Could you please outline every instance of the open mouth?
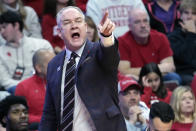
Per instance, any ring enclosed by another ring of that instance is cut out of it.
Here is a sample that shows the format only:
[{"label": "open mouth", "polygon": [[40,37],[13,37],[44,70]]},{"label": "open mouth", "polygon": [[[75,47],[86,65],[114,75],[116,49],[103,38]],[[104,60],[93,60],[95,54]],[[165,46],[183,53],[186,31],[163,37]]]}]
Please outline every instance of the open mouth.
[{"label": "open mouth", "polygon": [[80,34],[77,32],[72,34],[72,38],[76,39],[80,37]]}]

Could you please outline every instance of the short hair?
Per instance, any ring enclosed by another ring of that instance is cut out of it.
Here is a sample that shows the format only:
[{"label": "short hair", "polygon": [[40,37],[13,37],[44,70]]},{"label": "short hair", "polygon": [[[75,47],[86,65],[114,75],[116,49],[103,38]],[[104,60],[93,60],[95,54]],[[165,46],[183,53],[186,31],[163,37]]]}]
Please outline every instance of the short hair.
[{"label": "short hair", "polygon": [[1,120],[6,116],[7,116],[11,106],[16,104],[20,104],[24,105],[28,110],[28,106],[25,98],[21,96],[17,96],[12,95],[8,96],[1,101],[0,102],[0,121],[5,128],[6,123],[5,123]]},{"label": "short hair", "polygon": [[35,68],[35,66],[39,64],[39,65],[43,65],[42,64],[45,59],[45,55],[43,54],[50,52],[52,52],[52,50],[43,48],[38,50],[34,53],[34,54],[32,58],[33,67]]},{"label": "short hair", "polygon": [[14,25],[15,25],[16,22],[20,23],[19,24],[19,30],[22,32],[24,25],[23,20],[22,22],[22,18],[20,14],[16,12],[8,10],[8,11],[5,12],[1,14],[0,18],[0,22],[1,24],[6,23],[10,23]]},{"label": "short hair", "polygon": [[161,102],[156,102],[151,105],[149,118],[152,120],[153,119],[156,117],[160,118],[161,121],[165,123],[169,123],[172,119],[173,121],[175,117],[174,112],[171,106],[168,104],[164,102],[159,101]]},{"label": "short hair", "polygon": [[182,13],[186,10],[188,9],[192,9],[192,12],[196,13],[196,0],[181,0],[180,8],[179,8],[181,13]]},{"label": "short hair", "polygon": [[[189,92],[192,94],[193,98],[193,99],[195,102],[195,97],[193,92],[191,88],[189,87],[191,86],[178,86],[173,92],[171,97],[170,104],[172,107],[174,111],[175,115],[175,121],[180,122],[182,122],[184,120],[181,116],[180,101],[181,103],[182,96],[184,93]],[[194,120],[196,117],[196,103],[194,102],[195,105],[194,106],[194,110],[192,116]]]},{"label": "short hair", "polygon": [[61,20],[62,12],[65,10],[70,9],[73,8],[71,9],[76,9],[78,12],[82,14],[82,17],[85,21],[85,16],[80,8],[79,8],[75,6],[69,6],[62,8],[58,13],[57,12],[56,19],[58,27],[60,27]]},{"label": "short hair", "polygon": [[128,20],[129,22],[132,21],[133,17],[132,19],[133,15],[132,17],[134,11],[137,10],[144,11],[146,13],[148,21],[150,22],[150,18],[149,15],[146,10],[141,7],[143,5],[138,4],[140,5],[129,9],[128,13],[129,15]]}]

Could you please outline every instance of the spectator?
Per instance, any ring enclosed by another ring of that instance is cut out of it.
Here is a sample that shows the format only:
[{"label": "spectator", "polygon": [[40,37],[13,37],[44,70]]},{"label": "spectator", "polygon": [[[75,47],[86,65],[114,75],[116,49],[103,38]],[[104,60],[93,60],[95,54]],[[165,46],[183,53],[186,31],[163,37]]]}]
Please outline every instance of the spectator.
[{"label": "spectator", "polygon": [[127,128],[128,131],[141,131],[145,129],[146,127],[146,121],[150,120],[149,119],[149,109],[144,102],[140,101],[141,86],[134,80],[129,77],[126,77],[120,81],[119,84],[119,95],[118,93],[119,99],[119,104],[122,112],[125,119],[126,124]]},{"label": "spectator", "polygon": [[175,118],[174,123],[172,127],[172,131],[190,131],[195,118],[196,118],[196,108],[195,97],[190,87],[188,86],[180,86],[174,90],[171,98],[171,102],[170,103],[173,109],[175,114]]},{"label": "spectator", "polygon": [[181,19],[182,20],[180,23],[181,27],[178,28],[173,31],[168,37],[170,41],[171,45],[171,47],[174,53],[173,58],[174,56],[174,61],[176,68],[176,72],[181,76],[183,85],[190,85],[190,84],[193,79],[194,74],[196,71],[196,52],[195,54],[196,48],[196,2],[195,0],[182,0],[180,5]]},{"label": "spectator", "polygon": [[75,5],[73,0],[45,0],[44,3],[44,8],[42,20],[42,29],[43,37],[51,43],[56,53],[57,53],[61,52],[65,45],[63,41],[58,35],[56,19],[56,15],[59,10],[66,6],[71,6]]},{"label": "spectator", "polygon": [[114,33],[115,36],[118,37],[122,35],[126,32],[128,31],[128,13],[129,15],[128,11],[132,8],[134,7],[139,8],[145,9],[143,2],[140,0],[103,0],[88,0],[87,7],[87,11],[86,15],[91,17],[95,23],[97,25],[98,25],[103,17],[104,12],[107,10],[108,10],[109,14],[109,18],[115,23],[116,27]]},{"label": "spectator", "polygon": [[158,102],[153,104],[152,105],[150,109],[149,126],[145,131],[170,131],[173,122],[175,117],[174,112],[170,105],[166,103],[162,102]]},{"label": "spectator", "polygon": [[0,46],[0,75],[1,73],[0,82],[0,86],[2,86],[7,90],[9,89],[10,93],[14,93],[15,86],[22,80],[26,78],[31,76],[34,70],[33,69],[32,60],[31,60],[34,53],[36,51],[42,48],[52,49],[52,48],[49,42],[45,40],[25,36],[22,32],[23,27],[23,23],[22,19],[19,14],[16,13],[11,11],[8,11],[3,13],[0,17],[1,34],[5,39],[8,42],[4,45]]},{"label": "spectator", "polygon": [[19,83],[16,88],[15,95],[20,96],[24,96],[27,101],[29,109],[29,123],[37,123],[37,130],[38,128],[39,122],[40,122],[43,110],[44,101],[46,89],[46,78],[47,66],[49,62],[55,55],[51,50],[42,49],[37,51],[36,51],[33,57],[33,66],[35,70],[36,73],[31,77]]},{"label": "spectator", "polygon": [[87,37],[90,41],[95,42],[97,42],[99,38],[98,35],[97,27],[90,16],[86,16],[85,19],[85,20],[87,24]]},{"label": "spectator", "polygon": [[173,31],[175,27],[177,27],[178,20],[180,16],[180,14],[178,10],[180,3],[179,1],[173,0],[154,0],[146,4],[146,8],[150,17],[150,25],[152,29],[155,29],[160,32],[167,34]]},{"label": "spectator", "polygon": [[139,77],[139,82],[142,86],[144,90],[144,94],[142,96],[142,101],[144,101],[149,107],[155,102],[162,101],[169,104],[172,93],[170,90],[165,88],[163,84],[163,80],[162,75],[159,68],[157,64],[153,63],[148,63],[150,64],[147,64],[143,67],[142,68]]},{"label": "spectator", "polygon": [[[12,1],[4,0],[0,0],[0,14],[1,14],[9,10],[12,11],[19,13],[21,15],[24,25],[24,29],[22,30],[25,35],[27,36],[39,38],[42,38],[41,32],[41,28],[40,24],[38,20],[38,17],[36,13],[32,8],[27,6],[23,6],[23,4],[21,0],[10,0]],[[0,42],[0,44],[5,44],[5,40],[1,37]]]},{"label": "spectator", "polygon": [[7,96],[5,99],[0,102],[0,121],[4,128],[5,127],[6,127],[6,131],[28,131],[28,107],[26,101],[23,97],[16,96],[10,95],[12,96]]},{"label": "spectator", "polygon": [[137,79],[139,75],[141,68],[142,67],[146,64],[153,62],[157,63],[161,71],[165,78],[166,79],[173,80],[177,80],[180,82],[179,74],[178,76],[175,72],[174,74],[175,68],[172,55],[173,55],[173,53],[170,47],[169,41],[165,35],[154,30],[150,29],[149,21],[149,17],[145,10],[140,9],[136,8],[134,8],[130,10],[129,17],[129,27],[130,31],[129,31],[122,36],[118,38],[119,42],[120,59],[121,59],[119,66],[119,71],[124,74],[128,74],[131,75]]},{"label": "spectator", "polygon": [[40,19],[41,19],[43,14],[43,10],[44,0],[22,0],[25,6],[29,6],[33,8],[36,12]]}]

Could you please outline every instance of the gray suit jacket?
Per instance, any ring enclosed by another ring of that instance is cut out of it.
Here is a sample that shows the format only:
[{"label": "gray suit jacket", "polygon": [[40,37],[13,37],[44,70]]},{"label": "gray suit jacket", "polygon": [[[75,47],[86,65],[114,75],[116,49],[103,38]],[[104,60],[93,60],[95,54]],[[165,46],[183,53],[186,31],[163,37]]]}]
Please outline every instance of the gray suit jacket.
[{"label": "gray suit jacket", "polygon": [[[117,70],[119,62],[118,45],[117,40],[114,46],[108,47],[106,48],[101,45],[101,43],[92,43],[87,40],[86,44],[84,48],[83,52],[77,67],[76,80],[76,86],[79,94],[82,100],[90,114],[91,117],[97,130],[98,131],[126,131],[126,127],[124,119],[122,114],[118,105],[117,82]],[[47,87],[44,108],[41,122],[39,128],[40,131],[55,131],[60,128],[60,124],[61,90],[61,83],[62,73],[65,55],[66,55],[65,50],[59,54],[50,62],[48,66],[47,79]]]}]

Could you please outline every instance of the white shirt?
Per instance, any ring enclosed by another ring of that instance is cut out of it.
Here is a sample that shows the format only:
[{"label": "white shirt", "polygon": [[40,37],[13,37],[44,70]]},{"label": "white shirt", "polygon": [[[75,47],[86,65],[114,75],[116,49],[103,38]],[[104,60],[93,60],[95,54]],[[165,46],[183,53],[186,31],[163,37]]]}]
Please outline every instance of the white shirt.
[{"label": "white shirt", "polygon": [[[94,124],[91,118],[89,113],[86,108],[79,95],[75,84],[75,96],[74,96],[75,101],[74,105],[75,104],[73,116],[73,131],[96,131]],[[72,52],[67,49],[66,50],[66,54],[64,63],[62,76],[61,91],[61,119],[62,121],[63,106],[64,88],[64,82],[65,78],[66,66],[70,57],[70,56]],[[76,68],[78,64],[82,54],[85,44],[80,48],[80,49],[75,52],[79,57],[76,58]]]}]

